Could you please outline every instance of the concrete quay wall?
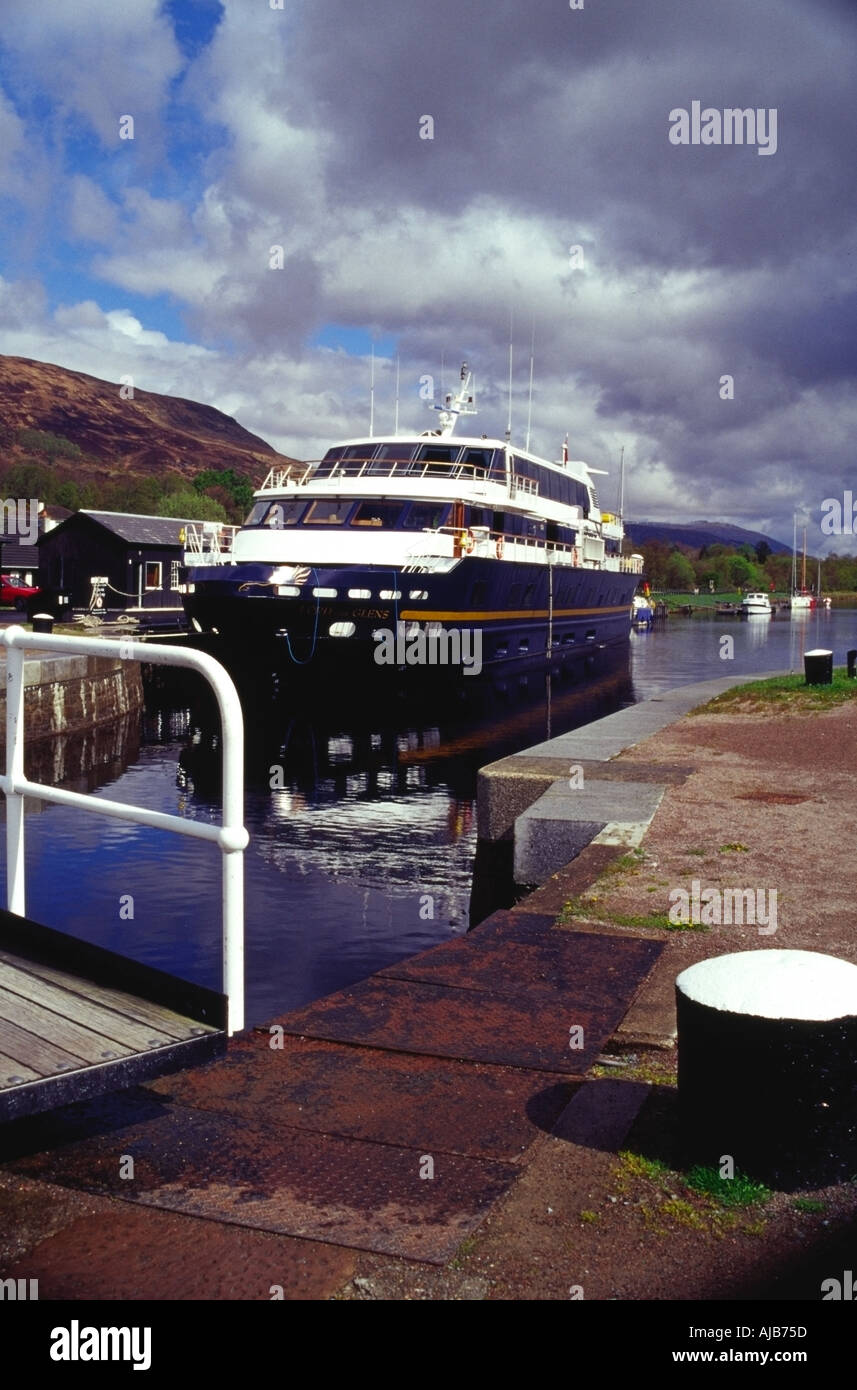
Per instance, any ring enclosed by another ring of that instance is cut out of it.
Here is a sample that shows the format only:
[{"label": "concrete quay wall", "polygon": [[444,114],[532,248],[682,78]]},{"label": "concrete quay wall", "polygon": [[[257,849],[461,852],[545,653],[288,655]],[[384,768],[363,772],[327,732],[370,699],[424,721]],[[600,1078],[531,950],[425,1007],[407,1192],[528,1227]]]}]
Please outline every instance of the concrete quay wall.
[{"label": "concrete quay wall", "polygon": [[[120,720],[142,709],[144,696],[140,663],[106,657],[35,655],[24,658],[25,722],[27,742],[78,733]],[[0,688],[0,744],[5,745],[6,692],[4,679]],[[5,669],[5,654],[0,669]]]}]

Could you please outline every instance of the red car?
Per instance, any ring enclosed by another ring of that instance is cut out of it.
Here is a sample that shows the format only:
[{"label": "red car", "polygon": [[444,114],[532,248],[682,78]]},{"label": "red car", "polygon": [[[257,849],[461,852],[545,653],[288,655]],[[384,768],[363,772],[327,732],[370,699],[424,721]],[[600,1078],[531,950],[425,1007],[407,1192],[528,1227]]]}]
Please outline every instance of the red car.
[{"label": "red car", "polygon": [[4,574],[0,576],[0,605],[13,605],[17,611],[26,611],[29,602],[41,593],[41,588],[20,584],[12,581],[8,575]]}]

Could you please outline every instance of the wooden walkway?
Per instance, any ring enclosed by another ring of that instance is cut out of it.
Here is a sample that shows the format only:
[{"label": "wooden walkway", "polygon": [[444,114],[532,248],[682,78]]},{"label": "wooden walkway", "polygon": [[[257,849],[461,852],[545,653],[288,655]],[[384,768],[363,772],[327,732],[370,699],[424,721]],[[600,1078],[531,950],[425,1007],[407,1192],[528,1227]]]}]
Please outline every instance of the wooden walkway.
[{"label": "wooden walkway", "polygon": [[0,1122],[140,1082],[223,1053],[226,1046],[224,997],[8,913],[0,911]]}]

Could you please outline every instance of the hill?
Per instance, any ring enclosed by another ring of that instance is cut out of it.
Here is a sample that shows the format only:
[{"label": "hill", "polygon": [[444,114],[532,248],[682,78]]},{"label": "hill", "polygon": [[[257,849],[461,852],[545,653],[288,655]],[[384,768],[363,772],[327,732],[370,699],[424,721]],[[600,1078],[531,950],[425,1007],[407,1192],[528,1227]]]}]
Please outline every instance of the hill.
[{"label": "hill", "polygon": [[128,475],[178,484],[205,470],[233,470],[245,474],[257,487],[273,462],[293,463],[229,416],[206,404],[134,388],[133,399],[121,399],[120,385],[51,364],[10,356],[0,356],[0,448],[4,468],[36,459],[40,464],[46,461],[76,482],[96,484]]},{"label": "hill", "polygon": [[791,547],[765,534],[725,522],[697,521],[685,524],[679,524],[643,521],[637,522],[626,520],[626,531],[635,545],[640,546],[654,540],[685,546],[697,550],[707,545],[720,544],[736,547],[747,544],[754,548],[761,542],[766,542],[773,554],[790,553]]}]

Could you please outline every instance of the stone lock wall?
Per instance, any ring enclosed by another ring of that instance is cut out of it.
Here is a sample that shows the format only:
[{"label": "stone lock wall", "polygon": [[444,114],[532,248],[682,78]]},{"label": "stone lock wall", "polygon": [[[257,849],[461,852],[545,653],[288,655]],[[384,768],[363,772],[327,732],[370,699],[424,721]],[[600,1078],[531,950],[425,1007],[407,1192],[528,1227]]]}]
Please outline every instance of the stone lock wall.
[{"label": "stone lock wall", "polygon": [[[45,656],[26,659],[24,665],[26,742],[78,732],[121,719],[140,710],[144,702],[141,667],[138,662],[103,657],[85,656],[73,657]],[[0,694],[0,744],[5,745],[5,724],[6,702],[5,673]]]}]

